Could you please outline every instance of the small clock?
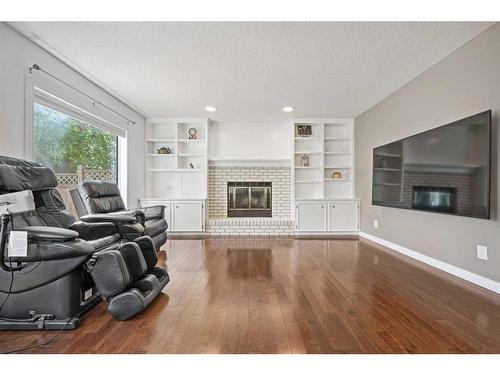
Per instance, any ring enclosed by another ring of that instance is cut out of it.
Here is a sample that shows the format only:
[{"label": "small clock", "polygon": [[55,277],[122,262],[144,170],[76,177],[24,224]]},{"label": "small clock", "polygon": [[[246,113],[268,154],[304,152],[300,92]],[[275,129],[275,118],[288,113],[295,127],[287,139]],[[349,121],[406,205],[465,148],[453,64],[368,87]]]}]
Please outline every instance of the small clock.
[{"label": "small clock", "polygon": [[197,130],[195,128],[191,128],[188,130],[189,138],[190,139],[196,139],[197,137]]}]

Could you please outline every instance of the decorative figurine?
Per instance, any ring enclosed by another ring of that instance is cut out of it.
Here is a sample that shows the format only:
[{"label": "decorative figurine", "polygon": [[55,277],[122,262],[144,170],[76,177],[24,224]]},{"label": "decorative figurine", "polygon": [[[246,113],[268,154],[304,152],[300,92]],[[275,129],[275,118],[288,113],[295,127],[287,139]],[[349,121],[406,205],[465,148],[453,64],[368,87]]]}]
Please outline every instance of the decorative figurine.
[{"label": "decorative figurine", "polygon": [[331,176],[332,176],[332,179],[341,179],[342,177],[342,173],[340,171],[336,171],[334,172],[333,172]]},{"label": "decorative figurine", "polygon": [[309,157],[308,155],[302,155],[300,159],[300,162],[301,166],[305,167],[309,167],[310,166],[310,162]]},{"label": "decorative figurine", "polygon": [[197,139],[197,130],[195,128],[191,128],[189,130],[188,129],[189,139],[193,140]]},{"label": "decorative figurine", "polygon": [[161,155],[166,154],[171,154],[172,152],[172,150],[168,147],[160,147],[162,148],[157,149],[157,153]]},{"label": "decorative figurine", "polygon": [[189,164],[190,169],[195,169],[194,166],[194,165],[191,161]]}]

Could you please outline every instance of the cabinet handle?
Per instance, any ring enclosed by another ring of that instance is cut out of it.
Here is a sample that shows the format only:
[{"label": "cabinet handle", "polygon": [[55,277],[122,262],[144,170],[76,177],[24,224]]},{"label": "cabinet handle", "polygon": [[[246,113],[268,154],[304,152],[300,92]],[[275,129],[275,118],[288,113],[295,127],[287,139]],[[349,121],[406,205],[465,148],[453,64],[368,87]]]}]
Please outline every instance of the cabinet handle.
[{"label": "cabinet handle", "polygon": [[323,204],[321,207],[322,208],[324,208]]},{"label": "cabinet handle", "polygon": [[175,208],[179,208],[178,204],[177,206],[176,204]]},{"label": "cabinet handle", "polygon": [[333,206],[332,204],[332,208],[335,208],[334,204]]}]

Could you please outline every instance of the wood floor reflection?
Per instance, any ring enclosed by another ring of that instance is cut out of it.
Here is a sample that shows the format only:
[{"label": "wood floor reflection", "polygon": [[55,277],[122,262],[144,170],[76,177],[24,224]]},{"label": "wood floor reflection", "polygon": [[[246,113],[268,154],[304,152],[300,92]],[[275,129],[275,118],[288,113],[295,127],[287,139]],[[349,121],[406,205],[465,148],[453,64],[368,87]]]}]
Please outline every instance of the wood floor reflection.
[{"label": "wood floor reflection", "polygon": [[[162,294],[146,312],[126,322],[113,321],[103,302],[83,317],[83,324],[79,329],[62,333],[53,344],[31,351],[38,353],[482,353],[500,353],[500,296],[372,244],[355,240],[237,239],[170,240],[160,254],[160,264],[167,266],[171,275],[171,281]],[[52,336],[54,332],[0,332],[0,351],[41,343]]]}]

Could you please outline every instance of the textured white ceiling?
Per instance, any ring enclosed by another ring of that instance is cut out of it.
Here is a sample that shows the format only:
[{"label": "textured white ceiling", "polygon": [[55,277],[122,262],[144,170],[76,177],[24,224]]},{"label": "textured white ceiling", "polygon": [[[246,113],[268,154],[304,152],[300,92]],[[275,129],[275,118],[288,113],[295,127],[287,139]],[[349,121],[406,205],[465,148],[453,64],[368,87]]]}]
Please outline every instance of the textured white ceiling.
[{"label": "textured white ceiling", "polygon": [[[319,23],[158,23],[114,22],[64,23],[52,22],[30,23],[10,23],[13,27],[148,116],[204,116],[220,121],[274,121],[294,117],[353,117],[365,111],[382,99],[485,30],[491,23],[458,22],[454,23],[339,22]],[[283,105],[293,105],[297,110],[291,114],[281,112]],[[218,112],[208,114],[204,109],[209,104],[218,107]]]}]

